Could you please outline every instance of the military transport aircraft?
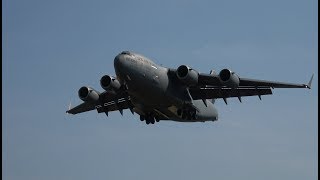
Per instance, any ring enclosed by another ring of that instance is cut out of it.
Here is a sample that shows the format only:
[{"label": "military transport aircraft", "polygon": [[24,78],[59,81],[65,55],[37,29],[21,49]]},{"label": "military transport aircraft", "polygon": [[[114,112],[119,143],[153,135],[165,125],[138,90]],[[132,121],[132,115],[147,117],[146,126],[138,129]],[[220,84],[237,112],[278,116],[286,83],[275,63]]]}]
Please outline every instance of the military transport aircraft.
[{"label": "military transport aircraft", "polygon": [[200,73],[188,66],[182,65],[175,69],[167,68],[156,64],[149,59],[139,54],[128,51],[123,51],[115,57],[114,62],[116,77],[105,75],[100,79],[100,85],[105,91],[101,93],[90,87],[84,86],[79,89],[78,94],[79,98],[85,102],[73,108],[69,107],[68,114],[76,114],[96,109],[100,113],[105,113],[108,117],[108,112],[115,111],[119,111],[122,115],[124,109],[129,109],[133,114],[135,112],[140,115],[140,120],[144,121],[148,124],[158,122],[161,120],[169,120],[183,122],[197,122],[214,121],[218,119],[218,113],[214,105],[215,99],[222,98],[227,105],[227,98],[237,97],[241,103],[241,97],[246,96],[257,96],[261,99],[261,95],[267,95],[272,94],[271,88],[311,88],[312,76],[308,84],[297,84],[244,78],[240,77],[232,71],[228,69],[223,69],[218,74],[213,70],[208,74]]}]

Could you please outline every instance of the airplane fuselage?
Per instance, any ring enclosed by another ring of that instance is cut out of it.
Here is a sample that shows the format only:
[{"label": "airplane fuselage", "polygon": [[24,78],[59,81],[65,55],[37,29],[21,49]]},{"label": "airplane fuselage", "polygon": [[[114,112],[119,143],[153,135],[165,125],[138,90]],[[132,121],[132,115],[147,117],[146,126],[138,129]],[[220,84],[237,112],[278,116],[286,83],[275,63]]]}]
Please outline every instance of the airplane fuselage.
[{"label": "airplane fuselage", "polygon": [[[198,121],[202,122],[207,121],[214,121],[218,119],[218,115],[217,111],[214,107],[212,102],[207,99],[205,104],[202,100],[192,100],[192,98],[188,92],[187,88],[177,79],[175,75],[170,74],[169,69],[156,64],[149,59],[141,55],[134,53],[125,51],[115,57],[114,64],[115,70],[117,77],[121,83],[126,85],[128,94],[130,95],[130,99],[134,106],[134,111],[141,115],[147,115],[148,112],[156,111],[167,119],[184,122],[193,122]],[[194,118],[182,117],[181,112],[191,107],[195,109],[195,114]]]},{"label": "airplane fuselage", "polygon": [[114,66],[117,77],[106,75],[102,76],[100,80],[100,86],[105,90],[101,93],[89,86],[82,86],[78,91],[79,98],[84,102],[72,108],[69,106],[68,114],[75,114],[95,110],[99,113],[104,113],[108,116],[108,112],[119,111],[123,116],[123,109],[129,109],[133,114],[135,112],[140,115],[140,120],[148,124],[153,124],[161,120],[170,120],[182,122],[197,122],[214,121],[218,119],[218,113],[214,105],[215,99],[222,98],[227,105],[227,98],[237,97],[241,103],[241,97],[252,96],[258,96],[261,101],[261,95],[271,95],[274,88],[306,88],[310,89],[313,77],[313,74],[308,83],[304,84],[290,83],[255,79],[240,77],[234,72],[226,68],[217,73],[212,69],[209,74],[201,73],[186,65],[181,65],[176,69],[163,67],[155,63],[149,59],[139,54],[127,51],[123,51],[114,58]]}]

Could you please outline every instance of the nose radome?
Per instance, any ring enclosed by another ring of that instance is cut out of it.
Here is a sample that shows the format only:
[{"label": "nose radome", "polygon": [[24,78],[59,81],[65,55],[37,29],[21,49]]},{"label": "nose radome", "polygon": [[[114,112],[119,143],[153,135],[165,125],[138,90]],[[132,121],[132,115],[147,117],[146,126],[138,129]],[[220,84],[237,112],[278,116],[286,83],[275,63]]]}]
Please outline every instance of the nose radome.
[{"label": "nose radome", "polygon": [[120,69],[122,69],[120,68],[124,65],[125,61],[125,58],[123,54],[120,54],[116,56],[114,60],[114,64],[115,68]]}]

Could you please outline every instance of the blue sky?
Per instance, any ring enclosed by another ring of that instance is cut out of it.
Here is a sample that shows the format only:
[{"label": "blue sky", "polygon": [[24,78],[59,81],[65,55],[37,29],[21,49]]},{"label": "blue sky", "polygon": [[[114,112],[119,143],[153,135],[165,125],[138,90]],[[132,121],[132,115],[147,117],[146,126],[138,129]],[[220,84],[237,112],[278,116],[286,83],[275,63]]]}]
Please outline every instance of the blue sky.
[{"label": "blue sky", "polygon": [[[3,0],[2,5],[2,44],[3,48],[2,77],[2,120],[2,161],[3,179],[13,180],[22,179],[28,180],[109,179],[219,179],[223,180],[236,179],[280,179],[285,180],[316,179],[318,175],[318,123],[317,118],[318,100],[318,17],[318,2],[314,0],[278,0],[262,1],[258,0],[194,1],[104,1],[58,0],[54,1],[42,0]],[[208,72],[212,69],[219,71],[224,68],[230,68],[241,77],[304,83],[315,73],[312,90],[298,89],[275,89],[272,96],[263,96],[261,101],[256,97],[243,98],[243,103],[239,103],[237,99],[230,99],[227,107],[221,99],[215,104],[219,111],[219,121],[212,123],[191,123],[161,122],[151,126],[141,122],[138,116],[131,115],[130,111],[125,111],[123,116],[116,112],[107,117],[103,114],[91,112],[75,116],[66,115],[65,111],[70,101],[74,105],[81,102],[77,96],[78,89],[85,84],[100,90],[99,81],[104,74],[114,74],[113,59],[121,50],[132,50],[142,54],[167,67],[177,67],[182,64],[187,64],[201,72]]]}]

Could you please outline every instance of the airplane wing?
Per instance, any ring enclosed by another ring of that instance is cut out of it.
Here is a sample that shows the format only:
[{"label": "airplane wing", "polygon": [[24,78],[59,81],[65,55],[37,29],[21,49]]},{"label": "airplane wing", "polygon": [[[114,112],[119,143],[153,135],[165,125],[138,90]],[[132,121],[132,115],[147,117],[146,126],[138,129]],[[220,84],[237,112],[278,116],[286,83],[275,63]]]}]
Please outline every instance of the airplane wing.
[{"label": "airplane wing", "polygon": [[106,91],[99,95],[101,96],[97,102],[85,102],[65,112],[71,114],[76,114],[97,109],[98,113],[100,113],[104,112],[107,114],[109,113],[107,112],[119,110],[122,114],[122,110],[125,109],[132,108],[132,106],[130,102],[130,97],[124,92],[115,94],[107,91]]},{"label": "airplane wing", "polygon": [[262,95],[268,95],[272,94],[271,88],[311,88],[312,78],[313,80],[313,74],[308,84],[297,84],[272,81],[261,80],[244,78],[239,77],[239,86],[236,88],[230,88],[225,86],[221,83],[218,75],[212,74],[205,74],[199,73],[198,85],[194,87],[190,87],[189,90],[191,95],[194,100],[199,99],[211,99],[222,98],[226,101],[225,99],[231,97],[238,97],[241,102],[241,96],[259,96],[260,100]]},{"label": "airplane wing", "polygon": [[76,114],[88,111],[94,110],[95,108],[95,104],[93,103],[87,102],[85,102],[75,107],[70,109],[67,111],[66,112],[66,113],[71,114]]},{"label": "airplane wing", "polygon": [[[311,83],[313,78],[313,74],[308,84],[298,84],[288,83],[273,81],[259,80],[255,79],[243,78],[239,77],[240,81],[238,88],[245,87],[251,87],[260,88],[264,87],[277,88],[311,88]],[[220,81],[219,78],[219,76],[217,75],[206,74],[200,73],[199,76],[199,84],[202,85],[208,85],[216,87],[220,87],[223,86]]]}]

